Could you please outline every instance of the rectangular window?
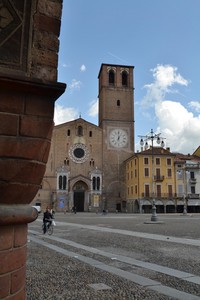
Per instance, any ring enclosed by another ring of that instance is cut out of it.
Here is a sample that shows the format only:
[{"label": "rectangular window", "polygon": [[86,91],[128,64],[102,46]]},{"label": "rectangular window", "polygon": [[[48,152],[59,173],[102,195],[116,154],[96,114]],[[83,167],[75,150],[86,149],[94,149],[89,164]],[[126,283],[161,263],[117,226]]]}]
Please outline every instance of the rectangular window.
[{"label": "rectangular window", "polygon": [[157,197],[161,197],[161,185],[157,185],[156,188]]},{"label": "rectangular window", "polygon": [[196,193],[195,188],[195,186],[191,186],[191,193],[194,194]]},{"label": "rectangular window", "polygon": [[135,194],[137,194],[137,185],[135,185]]},{"label": "rectangular window", "polygon": [[184,191],[183,186],[184,185],[178,185],[178,195],[179,197],[183,195],[183,189]]},{"label": "rectangular window", "polygon": [[167,158],[167,165],[171,165],[171,158]]},{"label": "rectangular window", "polygon": [[156,165],[160,165],[160,158],[156,158]]},{"label": "rectangular window", "polygon": [[144,164],[147,165],[148,165],[148,157],[145,157],[144,160]]},{"label": "rectangular window", "polygon": [[161,175],[160,168],[156,168],[156,176],[158,179],[161,177],[160,173]]},{"label": "rectangular window", "polygon": [[131,194],[133,194],[133,186],[131,186]]},{"label": "rectangular window", "polygon": [[149,168],[146,168],[144,169],[145,177],[149,177]]},{"label": "rectangular window", "polygon": [[145,185],[145,197],[149,197],[150,193],[149,185]]},{"label": "rectangular window", "polygon": [[168,178],[171,177],[172,177],[172,169],[167,169],[167,174]]},{"label": "rectangular window", "polygon": [[168,196],[171,197],[172,197],[172,185],[168,185]]},{"label": "rectangular window", "polygon": [[193,171],[191,172],[190,173],[190,177],[191,179],[195,179],[195,175]]},{"label": "rectangular window", "polygon": [[67,132],[67,136],[70,136],[70,129],[68,129]]}]

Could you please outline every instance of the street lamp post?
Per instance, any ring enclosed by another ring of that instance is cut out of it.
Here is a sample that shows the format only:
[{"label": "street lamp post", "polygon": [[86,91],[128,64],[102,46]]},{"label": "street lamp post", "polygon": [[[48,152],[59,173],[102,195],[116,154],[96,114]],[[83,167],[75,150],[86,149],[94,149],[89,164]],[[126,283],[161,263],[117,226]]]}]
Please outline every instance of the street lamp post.
[{"label": "street lamp post", "polygon": [[159,144],[162,146],[160,147],[164,147],[164,143],[163,139],[165,138],[160,137],[161,133],[157,134],[153,132],[153,129],[151,129],[151,132],[145,136],[138,136],[141,138],[140,143],[141,146],[143,146],[145,141],[145,151],[148,147],[148,143],[149,139],[151,141],[152,153],[152,196],[153,200],[152,207],[152,213],[151,220],[152,222],[156,222],[158,220],[156,212],[155,197],[155,189],[154,172],[154,154],[153,143],[155,139],[158,145]]}]

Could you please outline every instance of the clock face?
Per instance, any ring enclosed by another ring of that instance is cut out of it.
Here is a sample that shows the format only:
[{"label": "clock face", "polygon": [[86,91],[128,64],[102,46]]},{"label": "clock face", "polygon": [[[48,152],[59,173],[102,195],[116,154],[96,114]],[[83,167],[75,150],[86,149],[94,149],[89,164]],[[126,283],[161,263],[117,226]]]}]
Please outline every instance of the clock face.
[{"label": "clock face", "polygon": [[114,129],[110,131],[109,139],[110,143],[111,146],[115,148],[122,148],[127,146],[128,140],[128,136],[126,131],[122,129],[118,128],[120,129]]}]

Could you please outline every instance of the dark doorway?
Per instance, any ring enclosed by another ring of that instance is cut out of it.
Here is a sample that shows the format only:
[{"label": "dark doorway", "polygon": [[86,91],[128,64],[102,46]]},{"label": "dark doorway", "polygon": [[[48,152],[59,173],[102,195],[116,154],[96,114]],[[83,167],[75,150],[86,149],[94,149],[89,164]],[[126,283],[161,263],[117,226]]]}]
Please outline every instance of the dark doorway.
[{"label": "dark doorway", "polygon": [[74,207],[76,207],[76,211],[79,212],[84,212],[84,197],[85,193],[84,190],[75,190],[74,193]]},{"label": "dark doorway", "polygon": [[121,212],[121,203],[117,203],[116,206],[116,210],[119,212]]},{"label": "dark doorway", "polygon": [[173,205],[167,205],[166,208],[166,213],[175,213],[175,206]]}]

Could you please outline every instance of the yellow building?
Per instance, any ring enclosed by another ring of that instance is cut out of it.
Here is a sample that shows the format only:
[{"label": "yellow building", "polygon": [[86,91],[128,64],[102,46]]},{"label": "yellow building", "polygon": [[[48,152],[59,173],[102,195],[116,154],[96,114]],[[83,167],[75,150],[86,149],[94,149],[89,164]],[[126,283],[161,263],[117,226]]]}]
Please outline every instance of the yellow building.
[{"label": "yellow building", "polygon": [[174,212],[175,208],[175,204],[174,200],[175,196],[175,181],[174,162],[175,154],[171,153],[169,149],[165,149],[161,147],[151,147],[148,149],[137,153],[126,161],[126,179],[127,191],[126,195],[127,203],[127,210],[133,212],[147,213],[151,211],[154,198],[157,209],[157,212]]}]

